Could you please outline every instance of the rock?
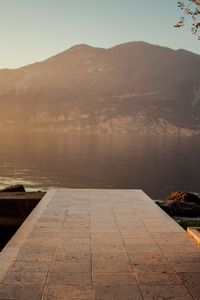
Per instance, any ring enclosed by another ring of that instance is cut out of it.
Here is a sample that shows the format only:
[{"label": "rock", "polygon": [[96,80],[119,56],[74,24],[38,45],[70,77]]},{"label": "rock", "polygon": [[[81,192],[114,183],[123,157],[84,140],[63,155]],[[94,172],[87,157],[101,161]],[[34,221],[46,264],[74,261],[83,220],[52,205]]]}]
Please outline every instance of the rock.
[{"label": "rock", "polygon": [[197,196],[191,193],[183,192],[177,191],[179,192],[173,192],[166,197],[165,200],[166,201],[168,201],[175,200],[179,202],[195,203],[200,205],[200,198]]},{"label": "rock", "polygon": [[171,216],[192,217],[196,217],[200,216],[200,205],[198,205],[194,203],[179,202],[174,200],[170,201],[169,201],[166,203],[159,205],[163,210]]},{"label": "rock", "polygon": [[159,205],[163,210],[171,216],[194,217],[200,216],[200,198],[197,196],[191,193],[181,192],[173,192],[165,198],[165,202]]},{"label": "rock", "polygon": [[9,186],[5,188],[0,190],[0,192],[26,192],[24,186],[22,184],[19,184],[15,185]]}]

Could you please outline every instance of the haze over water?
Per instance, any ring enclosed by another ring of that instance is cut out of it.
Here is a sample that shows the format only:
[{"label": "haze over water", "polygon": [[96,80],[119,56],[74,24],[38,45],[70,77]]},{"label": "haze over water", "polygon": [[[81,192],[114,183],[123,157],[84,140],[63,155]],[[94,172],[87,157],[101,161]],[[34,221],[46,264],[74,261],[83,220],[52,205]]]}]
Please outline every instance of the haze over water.
[{"label": "haze over water", "polygon": [[89,188],[117,188],[142,189],[150,196],[155,199],[163,198],[172,191],[178,190],[199,192],[200,172],[200,163],[199,156],[200,144],[199,137],[179,137],[133,136],[129,134],[121,135],[113,135],[103,134],[99,135],[85,134],[72,134],[38,133],[24,134],[1,133],[0,154],[1,159],[0,172],[1,176],[0,179],[1,187],[14,183],[23,183],[28,190],[46,190],[52,187]]}]

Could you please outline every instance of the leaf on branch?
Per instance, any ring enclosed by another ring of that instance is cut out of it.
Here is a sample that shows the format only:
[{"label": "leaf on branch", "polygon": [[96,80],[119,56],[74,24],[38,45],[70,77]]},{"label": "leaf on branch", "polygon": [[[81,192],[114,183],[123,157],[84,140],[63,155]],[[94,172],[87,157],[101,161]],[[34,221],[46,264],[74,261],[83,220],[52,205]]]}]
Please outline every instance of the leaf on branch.
[{"label": "leaf on branch", "polygon": [[174,25],[174,27],[179,28],[184,26],[184,21],[179,21],[178,23]]},{"label": "leaf on branch", "polygon": [[187,15],[191,14],[191,13],[190,9],[185,7],[184,9],[184,13]]},{"label": "leaf on branch", "polygon": [[182,9],[186,8],[185,7],[184,2],[178,1],[178,7],[180,7]]},{"label": "leaf on branch", "polygon": [[196,35],[199,40],[200,38],[200,23],[198,19],[198,17],[200,14],[200,0],[186,0],[184,1],[177,1],[178,5],[178,7],[182,10],[184,15],[179,20],[174,26],[174,27],[179,28],[184,26],[185,25],[185,21],[184,16],[185,16],[189,16],[193,22],[193,23],[191,26],[191,28],[192,34]]}]

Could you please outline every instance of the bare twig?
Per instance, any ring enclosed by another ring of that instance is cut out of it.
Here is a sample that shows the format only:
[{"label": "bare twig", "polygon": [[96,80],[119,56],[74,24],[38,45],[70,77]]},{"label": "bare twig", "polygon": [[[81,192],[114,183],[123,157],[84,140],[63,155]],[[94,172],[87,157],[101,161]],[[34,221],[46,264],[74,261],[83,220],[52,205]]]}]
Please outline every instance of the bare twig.
[{"label": "bare twig", "polygon": [[196,35],[200,41],[200,22],[199,18],[200,12],[200,0],[186,0],[185,2],[181,1],[178,1],[178,7],[183,11],[183,15],[179,20],[174,26],[174,27],[179,28],[183,27],[185,24],[185,19],[187,16],[191,18],[192,22],[191,27],[192,34]]}]

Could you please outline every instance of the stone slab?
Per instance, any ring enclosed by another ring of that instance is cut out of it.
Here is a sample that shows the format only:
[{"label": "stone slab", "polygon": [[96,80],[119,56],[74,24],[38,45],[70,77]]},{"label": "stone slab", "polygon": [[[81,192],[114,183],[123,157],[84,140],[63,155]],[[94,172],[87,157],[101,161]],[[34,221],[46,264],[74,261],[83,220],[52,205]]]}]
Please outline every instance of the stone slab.
[{"label": "stone slab", "polygon": [[40,202],[0,254],[0,300],[11,299],[20,300],[29,299],[52,300],[56,299],[95,300],[107,300],[166,299],[200,299],[200,248],[192,237],[188,234],[172,219],[163,211],[141,190],[54,189],[49,191]]}]

